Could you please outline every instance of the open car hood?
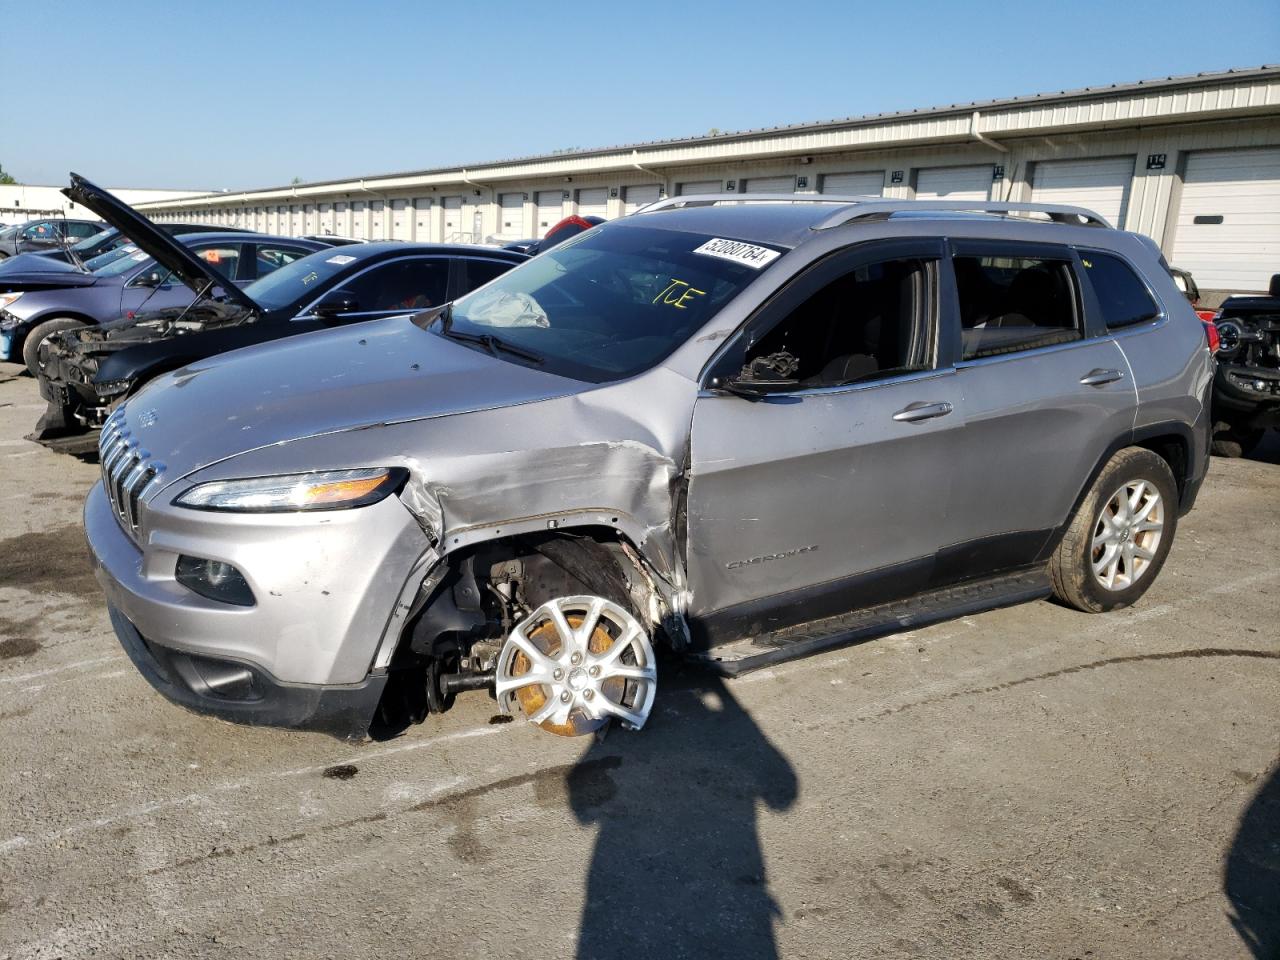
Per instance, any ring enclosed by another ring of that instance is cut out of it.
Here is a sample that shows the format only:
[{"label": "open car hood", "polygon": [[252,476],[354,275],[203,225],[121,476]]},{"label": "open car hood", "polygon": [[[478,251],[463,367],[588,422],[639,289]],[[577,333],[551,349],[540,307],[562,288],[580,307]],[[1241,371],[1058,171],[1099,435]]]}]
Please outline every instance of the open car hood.
[{"label": "open car hood", "polygon": [[258,310],[257,305],[230,281],[173,237],[125,203],[77,174],[70,173],[71,185],[61,191],[65,196],[97,214],[106,222],[126,235],[142,250],[154,258],[160,265],[173,271],[178,278],[195,293],[203,292],[212,284],[220,289],[227,298],[249,309]]}]

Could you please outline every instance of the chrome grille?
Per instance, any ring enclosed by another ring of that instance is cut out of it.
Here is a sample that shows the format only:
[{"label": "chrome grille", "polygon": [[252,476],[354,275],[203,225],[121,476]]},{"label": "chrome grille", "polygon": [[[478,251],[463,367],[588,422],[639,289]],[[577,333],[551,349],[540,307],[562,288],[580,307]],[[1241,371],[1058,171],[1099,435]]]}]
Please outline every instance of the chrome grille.
[{"label": "chrome grille", "polygon": [[118,520],[127,534],[137,541],[140,533],[140,499],[149,486],[164,470],[163,465],[152,460],[151,455],[132,434],[122,405],[104,422],[99,441],[99,456],[103,485]]}]

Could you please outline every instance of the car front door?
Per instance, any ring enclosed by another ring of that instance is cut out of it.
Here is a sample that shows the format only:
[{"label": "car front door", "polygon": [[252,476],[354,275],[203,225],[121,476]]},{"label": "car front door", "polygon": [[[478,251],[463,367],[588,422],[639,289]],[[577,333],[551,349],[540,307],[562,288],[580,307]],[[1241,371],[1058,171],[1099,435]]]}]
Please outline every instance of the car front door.
[{"label": "car front door", "polygon": [[[305,307],[293,321],[292,333],[338,323],[358,322],[417,312],[447,302],[451,258],[439,256],[415,257],[400,257],[374,265],[348,278]],[[351,308],[340,314],[322,317],[316,313],[319,301],[339,291],[346,295]],[[347,256],[336,252],[334,256]]]},{"label": "car front door", "polygon": [[959,321],[961,345],[956,377],[965,402],[965,441],[954,463],[953,505],[959,527],[953,547],[940,554],[936,579],[945,583],[996,569],[1017,567],[1040,560],[1053,532],[1065,522],[1097,462],[1132,429],[1137,397],[1126,359],[1115,340],[1088,320],[1081,294],[1079,258],[1071,248],[1053,245],[957,240],[951,244],[957,307],[949,313]]},{"label": "car front door", "polygon": [[[139,312],[186,306],[196,299],[196,294],[167,269],[152,261],[124,284],[121,300],[121,315],[126,316]],[[237,278],[241,269],[243,243],[210,241],[191,246],[192,251],[228,278]]]},{"label": "car front door", "polygon": [[[931,580],[935,553],[956,536],[951,506],[955,464],[963,442],[964,414],[949,344],[937,336],[950,295],[940,240],[902,240],[860,245],[827,258],[798,276],[737,333],[710,367],[693,415],[688,474],[686,536],[691,619],[697,643],[712,644],[916,592]],[[753,400],[733,393],[732,380],[745,366],[766,377],[787,374],[797,382]]]}]

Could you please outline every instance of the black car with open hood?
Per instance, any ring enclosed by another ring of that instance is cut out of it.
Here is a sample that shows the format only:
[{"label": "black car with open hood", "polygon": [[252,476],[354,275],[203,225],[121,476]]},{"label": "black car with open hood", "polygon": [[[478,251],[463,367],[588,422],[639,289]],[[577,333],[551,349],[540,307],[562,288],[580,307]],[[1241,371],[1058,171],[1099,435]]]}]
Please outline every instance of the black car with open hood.
[{"label": "black car with open hood", "polygon": [[[97,429],[116,406],[157,376],[204,358],[258,343],[346,323],[365,321],[438,307],[488,281],[528,258],[522,254],[479,246],[383,242],[324,249],[282,264],[241,289],[122,202],[75,174],[66,194],[135,238],[139,248],[172,271],[194,292],[191,302],[182,307],[139,312],[105,324],[53,334],[41,343],[38,370],[41,393],[50,405],[37,426],[34,439],[52,440]],[[258,258],[270,252],[265,243],[258,247]],[[279,238],[278,246],[301,241]]]},{"label": "black car with open hood", "polygon": [[1267,296],[1232,296],[1223,302],[1214,320],[1220,340],[1212,403],[1215,423],[1213,449],[1219,455],[1236,457],[1248,454],[1263,438],[1268,429],[1280,427],[1280,273],[1272,276]]}]

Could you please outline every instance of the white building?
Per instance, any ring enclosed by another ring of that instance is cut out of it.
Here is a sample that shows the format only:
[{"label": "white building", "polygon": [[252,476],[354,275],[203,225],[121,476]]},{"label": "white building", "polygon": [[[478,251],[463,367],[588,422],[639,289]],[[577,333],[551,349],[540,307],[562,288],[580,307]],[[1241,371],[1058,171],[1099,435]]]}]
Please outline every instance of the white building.
[{"label": "white building", "polygon": [[[97,220],[97,215],[74,203],[61,194],[61,186],[29,185],[0,185],[0,223],[11,224],[52,216],[64,216],[68,218]],[[136,205],[182,198],[207,195],[207,191],[191,191],[111,187],[107,189],[131,205]]]},{"label": "white building", "polygon": [[619,217],[663,195],[714,192],[840,193],[892,197],[1053,201],[1090,206],[1119,226],[1148,234],[1160,242],[1172,264],[1192,271],[1203,291],[1264,290],[1272,273],[1280,272],[1280,66],[1253,68],[830,121],[499,161],[466,168],[442,168],[147,203],[142,209],[156,219],[197,219],[292,235],[329,232],[366,238],[441,241],[503,241],[539,235],[569,213]]}]

